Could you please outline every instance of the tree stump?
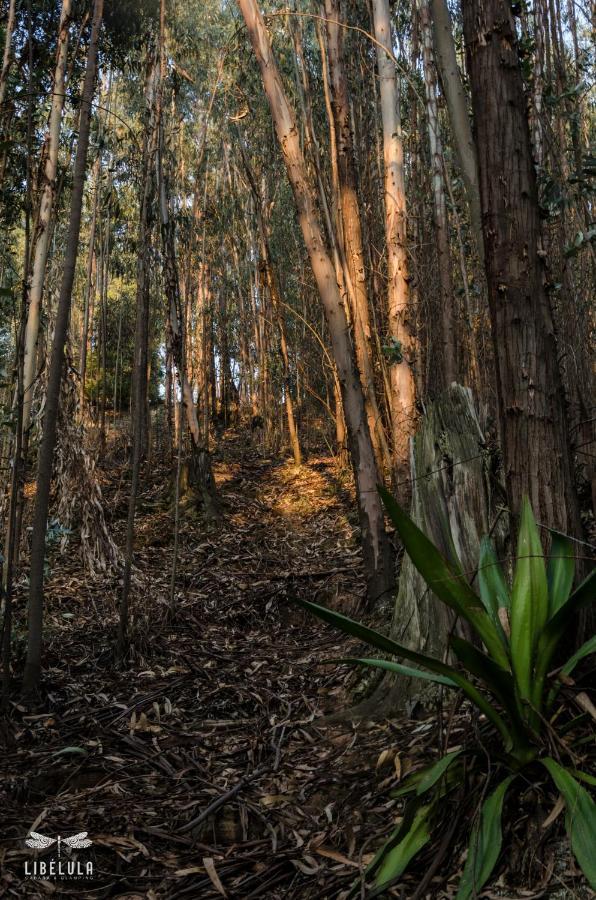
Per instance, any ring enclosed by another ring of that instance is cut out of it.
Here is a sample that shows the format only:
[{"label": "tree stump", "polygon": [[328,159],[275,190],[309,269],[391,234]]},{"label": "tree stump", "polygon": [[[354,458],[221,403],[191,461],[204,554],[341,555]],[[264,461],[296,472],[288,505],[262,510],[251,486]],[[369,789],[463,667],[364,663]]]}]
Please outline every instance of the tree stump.
[{"label": "tree stump", "polygon": [[[475,584],[480,541],[484,535],[491,534],[500,558],[505,557],[508,526],[504,486],[496,474],[495,456],[487,446],[469,390],[455,383],[429,406],[411,443],[412,498],[410,515],[420,528],[448,558],[455,551],[471,583]],[[448,658],[448,639],[453,629],[465,636],[465,625],[431,593],[406,554],[401,565],[398,593],[392,614],[391,637],[403,645],[442,659]],[[433,684],[416,679],[386,675],[379,682],[372,695],[357,708],[364,714],[412,707],[413,700],[428,703],[437,689]]]}]

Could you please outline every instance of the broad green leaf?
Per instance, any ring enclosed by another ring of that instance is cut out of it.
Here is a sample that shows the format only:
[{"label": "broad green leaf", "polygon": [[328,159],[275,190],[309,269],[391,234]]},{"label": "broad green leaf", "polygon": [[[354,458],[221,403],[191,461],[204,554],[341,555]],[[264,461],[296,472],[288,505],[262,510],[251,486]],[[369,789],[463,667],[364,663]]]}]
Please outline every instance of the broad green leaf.
[{"label": "broad green leaf", "polygon": [[[391,791],[389,795],[393,798],[398,798],[410,793],[416,792],[420,796],[436,783],[437,779],[433,779],[433,784],[418,790],[420,784],[427,779],[443,759],[451,757],[451,754],[447,754],[447,757],[443,757],[439,762],[421,769],[406,777],[400,787]],[[458,776],[457,767],[451,768],[451,763],[457,756],[453,756],[440,774],[446,774],[445,788],[458,783]],[[453,751],[453,754],[458,756],[462,751]],[[463,774],[462,769],[459,773]]]},{"label": "broad green leaf", "polygon": [[561,673],[569,676],[579,661],[589,655],[596,653],[596,635],[595,635],[584,643],[570,658],[564,665],[561,670]]},{"label": "broad green leaf", "polygon": [[411,860],[430,839],[430,831],[429,820],[433,805],[420,806],[415,814],[410,828],[394,847],[390,848],[384,855],[376,879],[376,884],[381,886],[399,877],[405,870]]},{"label": "broad green leaf", "polygon": [[511,732],[514,742],[514,754],[519,758],[532,756],[534,753],[528,742],[527,725],[515,691],[514,680],[510,673],[506,672],[485,654],[463,639],[452,636],[450,643],[455,653],[468,672],[474,675],[485,684],[488,689],[507,712],[511,721]]},{"label": "broad green leaf", "polygon": [[532,696],[534,650],[539,636],[547,620],[548,612],[548,593],[545,567],[541,542],[528,498],[523,498],[515,572],[511,600],[511,635],[510,642],[512,663],[520,696],[528,701]]},{"label": "broad green leaf", "polygon": [[296,597],[294,602],[313,614],[344,632],[361,640],[366,643],[392,655],[403,657],[423,666],[430,671],[453,679],[458,686],[463,676],[451,667],[431,657],[405,647],[379,632],[326,607]]},{"label": "broad green leaf", "polygon": [[339,613],[309,601],[295,598],[294,602],[330,624],[370,645],[390,654],[408,659],[437,674],[450,678],[487,717],[499,731],[507,748],[512,746],[511,736],[503,719],[480,692],[463,676],[455,669],[433,658],[406,648],[378,632]]},{"label": "broad green leaf", "polygon": [[570,773],[576,778],[592,786],[596,786],[596,777],[582,771],[575,769],[569,769]]},{"label": "broad green leaf", "polygon": [[503,804],[506,792],[515,775],[511,775],[502,781],[493,793],[486,799],[481,810],[479,822],[474,826],[464,870],[455,900],[468,900],[480,891],[490,876],[498,859],[501,850],[502,838],[501,818]]},{"label": "broad green leaf", "polygon": [[466,640],[453,635],[450,640],[450,644],[456,655],[467,671],[483,682],[498,700],[505,706],[514,699],[514,682],[510,673],[506,672],[489,657]]},{"label": "broad green leaf", "polygon": [[515,694],[514,681],[510,673],[506,672],[489,657],[464,639],[452,635],[450,644],[456,655],[467,671],[483,682],[493,695],[509,713],[523,728],[523,722],[519,717]]},{"label": "broad green leaf", "polygon": [[370,658],[345,657],[336,659],[331,661],[352,664],[358,664],[366,666],[380,668],[401,675],[409,677],[414,677],[456,688],[456,684],[451,678],[426,672],[412,667],[386,660]]},{"label": "broad green leaf", "polygon": [[387,511],[395,526],[413,563],[431,589],[439,599],[472,624],[492,656],[498,664],[505,668],[509,668],[509,662],[497,630],[485,611],[481,602],[464,577],[452,563],[448,562],[434,545],[415,524],[384,487],[380,486],[379,490]]},{"label": "broad green leaf", "polygon": [[566,827],[573,852],[592,889],[596,890],[596,805],[589,794],[566,769],[561,766],[552,758],[543,758],[542,762],[549,772],[556,786],[565,799],[566,807]]},{"label": "broad green leaf", "polygon": [[67,746],[51,754],[52,757],[63,755],[76,754],[87,755],[88,751],[81,747],[77,746]]},{"label": "broad green leaf", "polygon": [[498,613],[499,608],[510,609],[510,596],[508,587],[499,561],[490,538],[484,537],[481,542],[480,549],[478,575],[480,597],[485,608],[495,623],[500,625]]},{"label": "broad green leaf", "polygon": [[554,653],[561,639],[566,633],[569,627],[574,625],[577,613],[596,599],[596,567],[592,571],[573,593],[568,600],[549,621],[539,639],[536,654],[536,669],[534,699],[534,706],[540,708],[544,683]]},{"label": "broad green leaf", "polygon": [[547,576],[549,595],[549,618],[553,616],[558,610],[566,604],[571,591],[575,570],[575,561],[572,543],[569,538],[555,531],[551,531],[552,538],[551,549],[547,569]]},{"label": "broad green leaf", "polygon": [[371,861],[367,866],[365,871],[367,876],[372,876],[382,863],[387,853],[392,849],[397,846],[410,830],[414,821],[415,815],[422,805],[422,801],[417,798],[412,798],[405,804],[403,817],[376,853]]},{"label": "broad green leaf", "polygon": [[424,770],[416,788],[417,795],[420,796],[434,786],[455,760],[462,752],[462,750],[456,750],[447,754],[431,766]]},{"label": "broad green leaf", "polygon": [[[596,599],[596,567],[594,567],[590,573],[571,595],[568,601],[558,612],[552,620],[552,624],[555,629],[566,621],[568,617],[573,617],[581,609],[593,603]],[[551,622],[548,623],[550,628]]]},{"label": "broad green leaf", "polygon": [[393,798],[398,798],[410,793],[415,792],[420,781],[427,769],[423,769],[410,775],[406,778],[400,787],[391,791],[389,795]]}]

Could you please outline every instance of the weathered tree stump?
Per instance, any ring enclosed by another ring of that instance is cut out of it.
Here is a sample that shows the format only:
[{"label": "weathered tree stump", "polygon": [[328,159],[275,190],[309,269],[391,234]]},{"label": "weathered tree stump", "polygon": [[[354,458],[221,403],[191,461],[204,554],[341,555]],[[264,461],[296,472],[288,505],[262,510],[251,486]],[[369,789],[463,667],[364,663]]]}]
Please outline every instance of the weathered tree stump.
[{"label": "weathered tree stump", "polygon": [[[453,385],[429,406],[411,443],[412,489],[411,516],[424,533],[449,557],[456,551],[470,582],[475,583],[480,540],[485,535],[491,533],[500,557],[504,557],[508,528],[504,488],[495,472],[495,457],[487,446],[469,390],[457,384]],[[429,590],[406,554],[401,567],[398,593],[392,614],[391,637],[403,645],[442,659],[448,657],[448,638],[453,629],[465,634],[464,625]],[[371,696],[357,708],[362,714],[408,707],[414,699],[428,702],[433,693],[433,684],[415,679],[385,675],[379,682]]]}]

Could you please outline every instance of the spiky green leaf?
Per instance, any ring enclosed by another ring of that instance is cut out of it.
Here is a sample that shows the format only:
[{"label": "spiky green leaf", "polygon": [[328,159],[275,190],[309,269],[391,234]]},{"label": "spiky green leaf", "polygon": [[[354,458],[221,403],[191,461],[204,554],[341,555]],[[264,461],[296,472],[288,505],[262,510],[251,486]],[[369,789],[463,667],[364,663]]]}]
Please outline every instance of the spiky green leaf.
[{"label": "spiky green leaf", "polygon": [[437,674],[450,678],[487,717],[499,731],[508,749],[512,746],[511,736],[503,719],[480,692],[458,671],[433,658],[409,649],[374,630],[330,609],[295,597],[295,602],[303,608],[344,632],[357,638],[368,644],[392,655],[405,658]]},{"label": "spiky green leaf", "polygon": [[552,539],[547,569],[547,575],[549,598],[549,619],[568,602],[572,586],[575,570],[575,563],[573,545],[569,538],[555,531],[551,531]]},{"label": "spiky green leaf", "polygon": [[480,548],[478,574],[480,597],[485,608],[494,621],[499,622],[498,608],[510,609],[510,593],[499,561],[490,538],[484,537],[481,542]]},{"label": "spiky green leaf", "polygon": [[450,678],[425,671],[401,664],[386,660],[371,658],[343,657],[331,661],[352,664],[357,664],[369,667],[378,668],[400,675],[408,677],[414,677],[454,688],[457,688],[456,683]]},{"label": "spiky green leaf", "polygon": [[379,490],[387,511],[395,526],[413,563],[435,595],[443,602],[472,624],[478,634],[497,663],[505,668],[509,668],[509,661],[496,628],[484,609],[480,600],[456,566],[448,561],[416,525],[385,488],[380,485]]},{"label": "spiky green leaf", "polygon": [[506,672],[489,657],[476,648],[469,642],[454,635],[450,640],[450,644],[456,655],[467,671],[483,682],[493,695],[512,716],[517,717],[517,712],[513,677],[510,673]]},{"label": "spiky green leaf", "polygon": [[576,778],[596,788],[596,777],[580,770],[574,769],[569,769],[570,773]]},{"label": "spiky green leaf", "polygon": [[573,852],[592,889],[596,890],[596,855],[594,851],[596,844],[596,805],[590,795],[576,780],[568,771],[551,758],[546,758],[541,761],[549,772],[556,786],[564,798],[566,806],[566,827]]},{"label": "spiky green leaf", "polygon": [[595,635],[584,643],[570,658],[564,665],[561,670],[562,675],[570,675],[577,663],[587,656],[596,653],[596,635]]},{"label": "spiky green leaf", "polygon": [[534,706],[540,708],[545,678],[550,666],[555,651],[560,641],[570,627],[574,626],[577,614],[581,609],[596,601],[596,567],[571,595],[567,601],[550,620],[544,629],[539,639],[536,652],[536,664],[534,698]]},{"label": "spiky green leaf", "polygon": [[380,886],[393,881],[403,873],[411,860],[430,839],[430,817],[434,804],[420,806],[415,812],[412,823],[406,833],[401,836],[396,844],[385,851],[376,876],[376,884]]},{"label": "spiky green leaf", "polygon": [[511,635],[510,642],[512,663],[520,696],[529,700],[532,694],[534,652],[538,638],[547,620],[548,614],[548,593],[545,567],[541,542],[528,498],[523,498],[518,544],[517,556],[511,600]]},{"label": "spiky green leaf", "polygon": [[498,859],[501,850],[502,840],[502,831],[501,822],[503,802],[508,788],[515,776],[511,775],[502,781],[484,803],[481,811],[479,820],[473,829],[467,858],[457,895],[455,900],[467,900],[479,892],[490,876]]},{"label": "spiky green leaf", "polygon": [[437,761],[436,763],[424,770],[416,788],[417,795],[420,796],[432,788],[448,769],[451,765],[461,754],[463,750],[456,750],[447,754]]}]

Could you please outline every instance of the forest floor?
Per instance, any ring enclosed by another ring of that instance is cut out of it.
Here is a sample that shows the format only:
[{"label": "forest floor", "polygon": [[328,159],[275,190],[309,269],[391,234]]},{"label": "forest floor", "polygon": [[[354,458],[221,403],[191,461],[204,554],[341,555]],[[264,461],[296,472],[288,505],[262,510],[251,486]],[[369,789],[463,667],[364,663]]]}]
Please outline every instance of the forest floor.
[{"label": "forest floor", "polygon": [[[349,708],[355,676],[344,667],[323,662],[346,654],[349,642],[300,611],[291,601],[297,596],[356,610],[364,590],[351,491],[330,458],[310,458],[300,471],[284,460],[259,457],[246,434],[226,434],[213,464],[222,502],[222,522],[207,528],[199,518],[182,517],[175,613],[167,611],[173,542],[170,473],[156,466],[139,500],[132,650],[125,665],[116,668],[112,648],[117,618],[118,579],[87,578],[75,550],[54,554],[46,586],[46,694],[38,709],[11,703],[9,744],[1,766],[0,895],[9,897],[146,898],[344,898],[400,813],[391,791],[412,767],[438,755],[436,719],[359,721],[329,716]],[[32,856],[23,843],[30,830],[56,837],[87,831],[94,843],[81,858],[94,860],[94,881],[36,881],[25,878],[24,865]],[[455,896],[462,850],[447,880],[444,865],[429,873],[430,855],[386,897],[446,899]],[[128,488],[127,475],[117,467],[102,470],[104,496],[114,537],[123,546]],[[581,897],[567,859],[559,876],[554,857],[542,884],[568,885],[560,897]],[[543,897],[542,889],[512,894],[498,889],[488,896]],[[21,627],[27,586],[22,583],[18,603]]]}]

